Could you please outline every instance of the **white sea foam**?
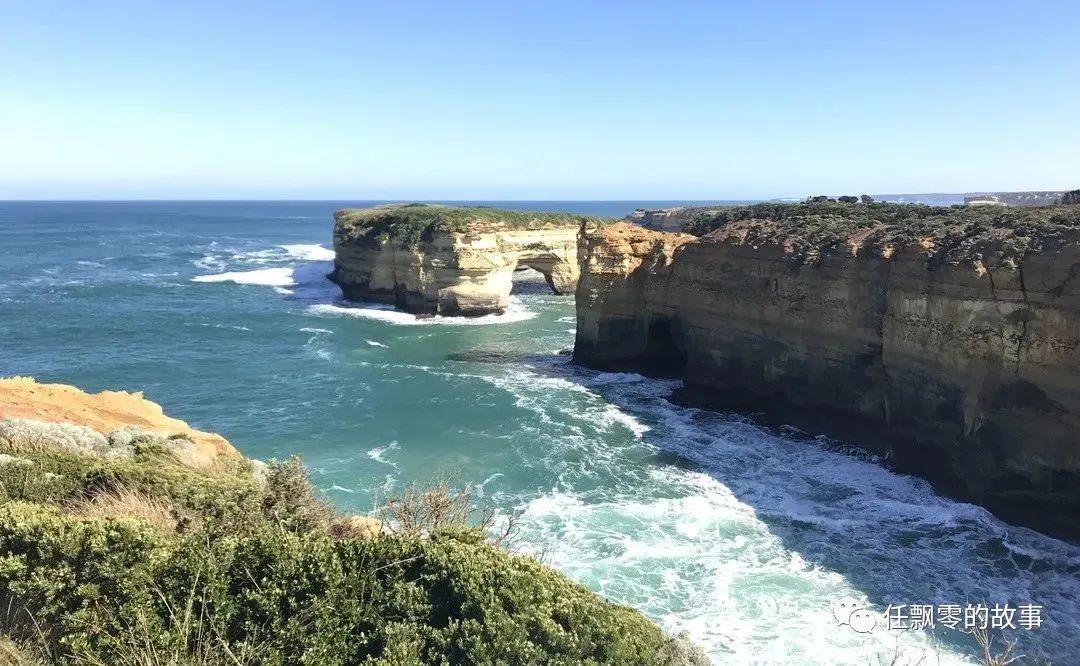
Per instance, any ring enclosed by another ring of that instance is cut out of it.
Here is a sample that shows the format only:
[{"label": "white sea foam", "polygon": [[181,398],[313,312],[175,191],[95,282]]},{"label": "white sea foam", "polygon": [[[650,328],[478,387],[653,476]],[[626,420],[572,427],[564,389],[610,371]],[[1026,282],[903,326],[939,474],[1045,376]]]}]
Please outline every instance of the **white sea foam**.
[{"label": "white sea foam", "polygon": [[367,339],[369,340],[364,341],[369,345],[375,347],[385,348],[389,348],[389,346],[380,342]]},{"label": "white sea foam", "polygon": [[394,462],[390,461],[385,458],[385,455],[389,452],[397,451],[399,446],[397,441],[393,441],[385,446],[372,448],[366,452],[367,457],[377,462],[396,468],[399,466]]},{"label": "white sea foam", "polygon": [[331,351],[327,348],[326,337],[334,333],[328,329],[305,327],[300,329],[301,332],[311,333],[311,335],[305,344],[305,348],[319,358],[326,361],[333,361],[333,355]]},{"label": "white sea foam", "polygon": [[[637,606],[672,631],[686,631],[720,662],[836,664],[887,662],[897,646],[913,661],[925,653],[928,663],[970,663],[971,640],[939,628],[939,635],[882,630],[864,637],[831,621],[830,602],[852,596],[881,613],[888,604],[1040,603],[1046,608],[1041,632],[1020,632],[1022,652],[1058,656],[1076,653],[1080,643],[1066,628],[1073,615],[1078,602],[1080,551],[1074,546],[1000,522],[980,507],[940,498],[925,481],[894,474],[869,460],[843,454],[795,432],[790,438],[766,431],[746,419],[674,405],[665,398],[679,382],[648,379],[637,374],[580,372],[559,359],[532,367],[496,367],[486,381],[510,393],[524,413],[514,419],[520,432],[511,441],[559,482],[552,491],[519,498],[525,548],[543,554],[550,563],[615,600]],[[663,456],[647,467],[647,476],[626,458],[639,458],[651,448]],[[683,462],[670,465],[670,453]]]},{"label": "white sea foam", "polygon": [[333,261],[335,257],[334,251],[318,244],[294,244],[280,246],[290,257],[301,260],[310,261]]},{"label": "white sea foam", "polygon": [[213,251],[191,262],[201,270],[222,272],[226,268],[231,268],[236,272],[245,272],[238,270],[243,268],[268,267],[283,269],[283,264],[288,264],[292,267],[303,266],[305,262],[314,262],[331,263],[334,258],[334,251],[318,244],[290,244],[254,250],[219,249],[212,243]]},{"label": "white sea foam", "polygon": [[279,268],[270,268],[248,271],[230,272],[208,275],[203,275],[192,278],[193,282],[209,283],[222,282],[231,282],[244,285],[258,285],[278,287],[287,287],[295,284],[293,277],[293,269],[289,267],[281,267]]},{"label": "white sea foam", "polygon": [[493,314],[476,317],[446,317],[442,316],[422,317],[398,310],[392,306],[380,304],[348,304],[322,303],[310,306],[308,310],[313,314],[324,316],[344,316],[376,320],[395,325],[412,326],[437,325],[470,326],[514,323],[534,318],[538,313],[527,309],[522,301],[511,295],[507,311],[502,314]]}]

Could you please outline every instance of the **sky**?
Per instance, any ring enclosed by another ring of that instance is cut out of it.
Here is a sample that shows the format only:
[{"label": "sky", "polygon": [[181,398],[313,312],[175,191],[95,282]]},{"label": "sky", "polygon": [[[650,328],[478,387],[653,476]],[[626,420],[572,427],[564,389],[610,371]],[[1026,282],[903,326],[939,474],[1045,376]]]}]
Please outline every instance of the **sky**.
[{"label": "sky", "polygon": [[207,2],[3,0],[0,4],[0,199],[348,198],[353,199],[738,199],[830,194],[943,192],[1080,188],[1080,1],[806,2],[557,1]]}]

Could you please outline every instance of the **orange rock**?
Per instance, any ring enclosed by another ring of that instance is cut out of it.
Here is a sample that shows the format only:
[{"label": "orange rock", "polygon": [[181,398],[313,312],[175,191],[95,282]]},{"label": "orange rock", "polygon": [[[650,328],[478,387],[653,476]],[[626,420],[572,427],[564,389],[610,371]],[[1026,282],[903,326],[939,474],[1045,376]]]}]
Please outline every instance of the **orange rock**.
[{"label": "orange rock", "polygon": [[183,435],[194,443],[207,456],[238,455],[236,449],[221,435],[200,431],[192,428],[184,421],[166,416],[161,406],[144,398],[141,393],[132,393],[121,391],[105,391],[95,394],[90,394],[72,386],[61,384],[41,384],[28,377],[0,378],[0,418],[25,419],[54,423],[65,423],[86,426],[106,436],[112,431],[129,426],[148,432],[154,432],[166,435]]}]

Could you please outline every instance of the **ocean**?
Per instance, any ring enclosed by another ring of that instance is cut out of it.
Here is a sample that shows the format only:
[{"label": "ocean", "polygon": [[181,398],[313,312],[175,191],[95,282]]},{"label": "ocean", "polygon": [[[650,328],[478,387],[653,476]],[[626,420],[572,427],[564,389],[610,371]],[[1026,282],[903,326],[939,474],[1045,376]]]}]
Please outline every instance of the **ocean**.
[{"label": "ocean", "polygon": [[[325,278],[331,267],[332,210],[374,202],[0,202],[0,376],[25,375],[84,388],[137,390],[196,427],[221,433],[247,455],[264,460],[300,455],[312,470],[313,481],[340,509],[363,512],[411,483],[439,479],[472,486],[475,500],[517,520],[516,545],[612,600],[636,607],[672,632],[685,631],[719,663],[886,664],[900,651],[908,663],[973,663],[971,637],[947,629],[899,631],[879,623],[863,634],[837,624],[832,607],[842,600],[883,613],[891,605],[1038,605],[1042,626],[1014,631],[1020,653],[1069,664],[1080,651],[1080,547],[1004,524],[979,507],[938,497],[919,479],[893,474],[870,458],[809,432],[761,428],[746,416],[678,407],[666,399],[677,383],[623,373],[600,373],[569,363],[575,320],[573,296],[553,296],[537,281],[522,281],[506,314],[472,319],[418,319],[385,307],[348,304]],[[688,202],[470,202],[475,204],[621,217],[633,209]]]}]

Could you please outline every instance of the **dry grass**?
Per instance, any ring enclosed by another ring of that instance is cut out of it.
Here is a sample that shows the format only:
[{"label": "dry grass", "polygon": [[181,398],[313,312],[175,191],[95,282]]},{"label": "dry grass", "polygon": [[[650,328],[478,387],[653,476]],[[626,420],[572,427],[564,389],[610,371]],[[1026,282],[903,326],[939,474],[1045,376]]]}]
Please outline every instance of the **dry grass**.
[{"label": "dry grass", "polygon": [[[378,512],[383,518],[384,529],[391,533],[414,537],[427,536],[441,529],[475,527],[490,535],[497,522],[497,515],[493,509],[477,508],[472,501],[472,488],[468,485],[456,490],[446,481],[436,481],[426,485],[414,484],[409,486],[398,496],[388,498]],[[514,517],[508,516],[505,525],[492,539],[495,544],[509,546],[517,532]]]},{"label": "dry grass", "polygon": [[331,536],[336,539],[357,539],[364,540],[377,538],[383,533],[384,524],[381,520],[364,516],[354,515],[338,517],[332,521],[329,528]]},{"label": "dry grass", "polygon": [[236,458],[215,453],[211,454],[201,449],[189,440],[181,439],[174,439],[168,453],[170,458],[177,464],[187,469],[209,476],[217,476],[236,473]]},{"label": "dry grass", "polygon": [[9,596],[5,596],[0,606],[0,666],[42,666],[55,661],[48,647],[43,630],[31,613]]},{"label": "dry grass", "polygon": [[67,508],[70,513],[77,516],[89,518],[119,518],[126,517],[144,520],[157,527],[167,534],[175,534],[178,524],[178,517],[168,503],[134,490],[121,488],[106,491],[85,499],[73,503]]},{"label": "dry grass", "polygon": [[0,636],[0,666],[42,666],[45,662],[31,650],[19,644],[7,637]]}]

